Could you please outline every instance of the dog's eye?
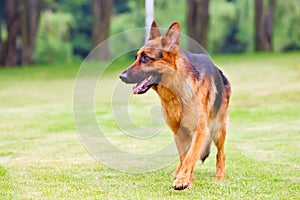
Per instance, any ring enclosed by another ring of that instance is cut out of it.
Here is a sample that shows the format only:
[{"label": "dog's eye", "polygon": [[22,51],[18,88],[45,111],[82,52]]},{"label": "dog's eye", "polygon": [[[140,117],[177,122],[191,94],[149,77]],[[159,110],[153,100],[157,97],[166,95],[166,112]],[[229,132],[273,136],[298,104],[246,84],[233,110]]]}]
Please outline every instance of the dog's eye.
[{"label": "dog's eye", "polygon": [[140,60],[141,62],[145,64],[146,63],[147,63],[152,59],[150,57],[145,54],[142,54]]},{"label": "dog's eye", "polygon": [[140,59],[142,63],[146,63],[150,61],[150,57],[146,55],[141,56],[141,59]]}]

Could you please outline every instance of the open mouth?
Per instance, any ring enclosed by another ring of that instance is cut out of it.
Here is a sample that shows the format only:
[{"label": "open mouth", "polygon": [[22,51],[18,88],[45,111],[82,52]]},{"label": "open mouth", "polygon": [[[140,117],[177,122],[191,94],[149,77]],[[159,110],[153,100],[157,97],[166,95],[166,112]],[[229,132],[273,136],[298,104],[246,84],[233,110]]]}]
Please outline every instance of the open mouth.
[{"label": "open mouth", "polygon": [[133,93],[136,94],[142,94],[148,91],[153,85],[157,84],[157,81],[158,77],[152,74],[140,82],[136,84],[133,88]]}]

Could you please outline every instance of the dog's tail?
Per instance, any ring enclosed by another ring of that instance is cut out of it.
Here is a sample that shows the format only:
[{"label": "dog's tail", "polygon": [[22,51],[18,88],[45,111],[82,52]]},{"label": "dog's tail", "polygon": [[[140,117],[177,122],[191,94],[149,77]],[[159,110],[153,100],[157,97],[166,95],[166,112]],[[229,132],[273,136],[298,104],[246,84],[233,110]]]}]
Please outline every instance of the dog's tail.
[{"label": "dog's tail", "polygon": [[210,148],[212,141],[212,139],[211,138],[207,138],[207,140],[203,146],[202,151],[200,155],[200,158],[202,162],[203,163],[209,155],[210,153]]},{"label": "dog's tail", "polygon": [[226,98],[229,99],[231,94],[231,85],[229,81],[225,76],[221,70],[219,68],[219,72],[222,78],[225,89]]}]

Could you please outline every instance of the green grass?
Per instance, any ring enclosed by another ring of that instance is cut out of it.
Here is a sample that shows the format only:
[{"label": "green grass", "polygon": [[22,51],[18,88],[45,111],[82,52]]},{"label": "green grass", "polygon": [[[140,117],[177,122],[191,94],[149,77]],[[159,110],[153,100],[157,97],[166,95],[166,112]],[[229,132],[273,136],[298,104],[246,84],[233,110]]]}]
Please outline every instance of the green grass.
[{"label": "green grass", "polygon": [[[73,85],[79,65],[69,66],[39,66],[27,68],[0,69],[0,199],[225,199],[298,199],[300,194],[300,53],[296,52],[287,54],[262,54],[217,56],[213,57],[216,64],[220,66],[231,82],[233,91],[231,103],[230,122],[226,144],[227,161],[226,170],[228,179],[220,181],[214,181],[215,167],[215,148],[212,148],[212,153],[204,164],[198,164],[195,170],[196,179],[191,190],[175,191],[170,187],[174,178],[170,175],[176,166],[176,162],[156,172],[132,174],[111,169],[98,162],[86,151],[77,134],[73,118],[72,101]],[[120,59],[109,72],[105,74],[101,93],[105,98],[96,100],[96,114],[100,124],[108,132],[115,133],[118,129],[110,115],[110,85],[115,84],[118,74],[131,62]],[[139,127],[152,123],[148,113],[150,107],[160,103],[154,92],[150,90],[149,94],[132,97],[130,114]],[[166,127],[162,134],[151,142],[150,148],[158,148],[173,137]],[[127,137],[116,134],[110,138],[123,149],[131,142]],[[136,149],[143,148],[136,144]]]}]

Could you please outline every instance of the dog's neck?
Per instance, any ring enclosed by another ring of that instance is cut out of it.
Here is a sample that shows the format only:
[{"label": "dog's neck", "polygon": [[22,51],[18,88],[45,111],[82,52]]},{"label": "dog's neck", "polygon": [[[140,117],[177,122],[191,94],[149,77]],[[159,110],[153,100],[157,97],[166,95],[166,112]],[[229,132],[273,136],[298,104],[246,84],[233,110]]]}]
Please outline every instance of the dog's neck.
[{"label": "dog's neck", "polygon": [[[194,96],[194,92],[190,86],[190,83],[187,83],[186,80],[178,80],[178,77],[173,77],[169,79],[173,81],[171,81],[164,84],[160,84],[152,87],[157,93],[162,101],[170,102],[172,101],[176,101],[182,105],[189,104],[193,100]],[[182,83],[184,84],[179,84]]]},{"label": "dog's neck", "polygon": [[[152,87],[155,90],[162,100],[168,101],[172,101],[176,100],[182,104],[188,104],[193,98],[195,94],[195,92],[191,87],[191,85],[195,85],[197,80],[189,79],[186,77],[191,75],[185,73],[188,71],[185,69],[191,67],[187,60],[186,56],[181,52],[180,52],[176,59],[175,64],[174,62],[176,70],[171,69],[170,71],[164,73],[162,80],[160,84]],[[187,81],[192,81],[190,80],[194,81],[191,83]]]}]

